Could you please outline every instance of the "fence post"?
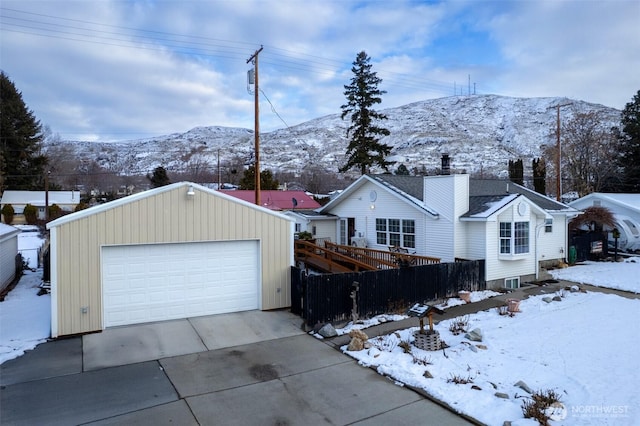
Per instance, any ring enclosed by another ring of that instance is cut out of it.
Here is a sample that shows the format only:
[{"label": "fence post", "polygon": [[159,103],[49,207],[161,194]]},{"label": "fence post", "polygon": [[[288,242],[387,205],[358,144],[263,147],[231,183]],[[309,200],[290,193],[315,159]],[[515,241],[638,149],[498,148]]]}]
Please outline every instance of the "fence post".
[{"label": "fence post", "polygon": [[359,319],[358,313],[357,302],[357,294],[359,290],[359,282],[355,281],[352,283],[350,296],[352,299],[352,309],[351,318],[354,323]]}]

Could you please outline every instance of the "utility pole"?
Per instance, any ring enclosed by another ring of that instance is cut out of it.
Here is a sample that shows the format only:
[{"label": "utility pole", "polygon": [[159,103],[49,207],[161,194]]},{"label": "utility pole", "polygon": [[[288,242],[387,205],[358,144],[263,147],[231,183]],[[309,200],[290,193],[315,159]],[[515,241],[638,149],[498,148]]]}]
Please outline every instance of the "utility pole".
[{"label": "utility pole", "polygon": [[557,196],[556,198],[558,202],[561,202],[562,189],[561,174],[561,154],[560,117],[560,108],[562,107],[571,105],[571,103],[562,104],[550,107],[548,108],[556,108],[557,112],[557,126],[556,133],[557,139],[556,143],[557,153],[556,160],[557,158],[556,166],[557,170],[556,177],[556,188]]},{"label": "utility pole", "polygon": [[45,222],[49,221],[49,180],[50,171],[47,170],[44,175],[45,191]]},{"label": "utility pole", "polygon": [[254,82],[255,86],[254,91],[254,115],[255,113],[254,121],[255,143],[255,164],[254,168],[255,172],[255,204],[260,206],[260,164],[259,160],[260,156],[259,151],[259,101],[258,58],[259,53],[264,49],[262,45],[247,61],[247,63],[253,61],[254,67]]}]

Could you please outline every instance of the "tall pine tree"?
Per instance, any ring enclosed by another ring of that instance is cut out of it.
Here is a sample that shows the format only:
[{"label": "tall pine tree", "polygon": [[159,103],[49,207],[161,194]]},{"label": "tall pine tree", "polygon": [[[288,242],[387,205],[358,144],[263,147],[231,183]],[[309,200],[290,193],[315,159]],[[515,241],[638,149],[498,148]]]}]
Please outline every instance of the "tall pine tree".
[{"label": "tall pine tree", "polygon": [[509,176],[510,180],[520,185],[524,185],[524,171],[523,162],[522,158],[517,160],[509,160]]},{"label": "tall pine tree", "polygon": [[546,164],[544,158],[532,159],[533,181],[534,190],[542,195],[546,195]]},{"label": "tall pine tree", "polygon": [[44,190],[44,170],[48,159],[41,153],[43,137],[44,138],[41,125],[32,112],[26,107],[21,94],[6,74],[1,71],[0,76],[0,190],[6,189],[23,190]]},{"label": "tall pine tree", "polygon": [[621,188],[623,192],[640,193],[640,89],[636,94],[631,102],[627,103],[622,113],[621,124],[622,130],[619,137],[619,153],[618,164],[622,171],[622,175],[623,187]]},{"label": "tall pine tree", "polygon": [[347,130],[347,136],[350,140],[347,150],[348,158],[346,164],[338,170],[344,172],[354,167],[358,167],[364,176],[372,166],[377,165],[388,171],[388,166],[394,163],[385,160],[391,151],[391,146],[379,142],[379,137],[389,135],[391,131],[379,125],[379,121],[387,119],[386,115],[379,113],[373,109],[373,105],[381,103],[381,95],[387,93],[377,87],[382,81],[372,69],[370,58],[363,50],[357,56],[353,64],[352,71],[354,75],[350,84],[344,86],[347,103],[341,106],[342,111],[341,118],[350,117],[351,123]]}]

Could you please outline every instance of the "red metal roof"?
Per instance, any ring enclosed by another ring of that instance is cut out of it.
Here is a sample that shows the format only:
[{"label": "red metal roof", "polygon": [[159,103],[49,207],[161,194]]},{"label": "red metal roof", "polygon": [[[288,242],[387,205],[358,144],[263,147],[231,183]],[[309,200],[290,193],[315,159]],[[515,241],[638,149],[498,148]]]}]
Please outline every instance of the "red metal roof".
[{"label": "red metal roof", "polygon": [[[263,190],[260,192],[261,206],[273,210],[287,210],[310,209],[315,209],[322,206],[303,191],[290,191],[268,190]],[[238,198],[251,203],[255,203],[255,190],[220,190],[226,194]],[[294,198],[297,205],[294,206]]]}]

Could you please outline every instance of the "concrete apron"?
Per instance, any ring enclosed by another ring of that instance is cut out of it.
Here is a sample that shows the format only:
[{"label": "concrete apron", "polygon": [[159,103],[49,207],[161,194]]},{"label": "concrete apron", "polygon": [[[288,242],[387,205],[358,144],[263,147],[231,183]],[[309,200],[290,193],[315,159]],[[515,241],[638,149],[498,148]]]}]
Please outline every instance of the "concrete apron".
[{"label": "concrete apron", "polygon": [[82,337],[83,362],[83,371],[89,371],[109,367],[124,365],[230,347],[303,334],[301,318],[287,311],[257,311],[257,310],[177,320],[109,328],[100,333],[86,335]]}]

